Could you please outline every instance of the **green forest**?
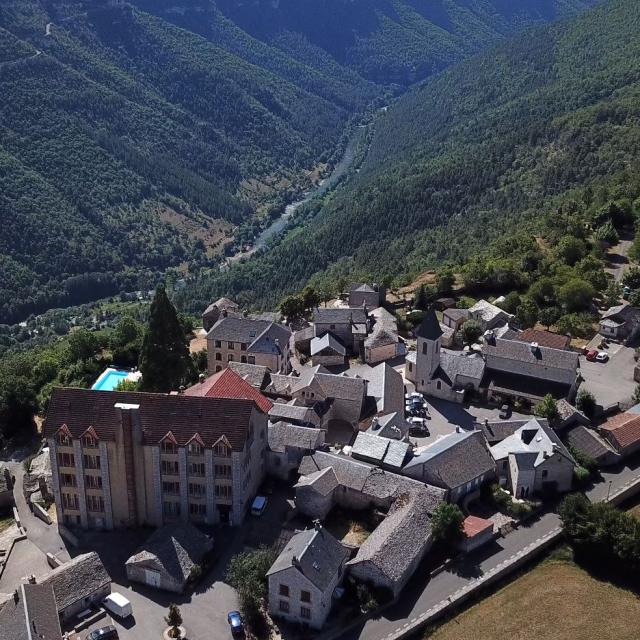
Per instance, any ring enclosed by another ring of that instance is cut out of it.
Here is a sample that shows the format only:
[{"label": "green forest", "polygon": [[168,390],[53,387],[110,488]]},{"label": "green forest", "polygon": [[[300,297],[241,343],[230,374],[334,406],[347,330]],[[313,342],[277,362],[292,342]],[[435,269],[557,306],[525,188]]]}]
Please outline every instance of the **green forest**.
[{"label": "green forest", "polygon": [[[497,0],[438,2],[389,0],[273,3],[185,2],[184,12],[172,11],[173,3],[162,0],[118,3],[102,0],[6,0],[0,4],[0,91],[11,99],[0,101],[0,323],[14,323],[51,308],[75,305],[125,292],[151,288],[171,269],[190,278],[214,270],[233,236],[245,237],[307,187],[339,157],[349,132],[362,117],[405,90],[403,86],[426,77],[526,25],[564,16],[593,4],[595,0],[551,0],[504,2]],[[310,255],[309,267],[300,271],[300,282],[335,258],[328,253],[329,262]],[[197,285],[207,296],[218,284]]]},{"label": "green forest", "polygon": [[[570,21],[532,29],[525,37],[514,38],[437,75],[410,91],[377,119],[369,155],[359,174],[350,183],[300,212],[298,226],[267,253],[224,274],[202,278],[182,296],[184,305],[195,310],[220,293],[265,306],[275,305],[285,294],[299,290],[309,281],[322,288],[347,276],[401,282],[426,269],[447,263],[460,266],[473,257],[504,257],[493,241],[521,231],[533,236],[543,231],[547,218],[565,210],[598,224],[598,213],[621,199],[633,202],[640,193],[638,172],[640,87],[640,5],[630,0],[612,0]],[[510,258],[519,260],[516,246],[506,251]]]}]

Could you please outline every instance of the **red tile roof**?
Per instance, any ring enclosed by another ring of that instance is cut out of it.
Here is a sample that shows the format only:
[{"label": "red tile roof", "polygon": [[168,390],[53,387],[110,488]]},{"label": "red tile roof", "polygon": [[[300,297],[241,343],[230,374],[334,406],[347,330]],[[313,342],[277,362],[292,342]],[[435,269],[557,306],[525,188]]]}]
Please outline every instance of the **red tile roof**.
[{"label": "red tile roof", "polygon": [[493,528],[493,521],[470,515],[465,518],[463,525],[463,530],[465,537],[472,538],[476,536],[490,528]]},{"label": "red tile roof", "polygon": [[252,400],[263,413],[268,413],[273,405],[267,398],[246,381],[237,373],[231,369],[227,368],[222,371],[204,380],[189,388],[185,391],[185,395],[198,397],[221,398],[230,398]]},{"label": "red tile roof", "polygon": [[518,341],[531,343],[535,342],[541,346],[546,347],[563,350],[568,349],[570,342],[570,337],[546,331],[529,328],[516,335],[514,339]]},{"label": "red tile roof", "polygon": [[640,414],[630,413],[622,413],[612,417],[599,428],[608,433],[617,448],[623,449],[632,445],[640,441]]},{"label": "red tile roof", "polygon": [[185,446],[197,432],[206,446],[211,446],[224,435],[234,451],[242,451],[248,437],[251,417],[255,409],[255,401],[247,399],[196,397],[179,394],[174,395],[134,392],[103,391],[71,388],[58,388],[53,391],[44,426],[45,437],[53,437],[64,424],[74,438],[79,438],[91,425],[101,440],[114,440],[119,427],[120,419],[115,404],[139,405],[138,417],[142,430],[143,444],[157,444],[171,431],[179,446]]}]

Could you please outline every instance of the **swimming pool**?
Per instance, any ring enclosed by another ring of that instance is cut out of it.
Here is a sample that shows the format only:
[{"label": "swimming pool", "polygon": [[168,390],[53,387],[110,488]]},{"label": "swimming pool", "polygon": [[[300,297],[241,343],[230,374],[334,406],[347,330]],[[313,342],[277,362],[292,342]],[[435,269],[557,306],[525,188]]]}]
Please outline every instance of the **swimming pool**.
[{"label": "swimming pool", "polygon": [[111,368],[107,368],[98,378],[92,387],[92,389],[96,390],[111,391],[115,390],[122,380],[126,379],[131,375],[129,371]]}]

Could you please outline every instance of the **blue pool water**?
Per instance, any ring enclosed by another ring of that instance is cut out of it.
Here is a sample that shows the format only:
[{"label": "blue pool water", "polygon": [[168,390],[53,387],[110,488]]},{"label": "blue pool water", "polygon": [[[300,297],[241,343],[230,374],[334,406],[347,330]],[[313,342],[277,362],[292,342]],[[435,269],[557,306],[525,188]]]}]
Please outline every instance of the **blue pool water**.
[{"label": "blue pool water", "polygon": [[130,372],[113,369],[107,369],[99,377],[92,387],[92,389],[96,390],[111,391],[115,390],[118,385],[122,380],[126,379]]}]

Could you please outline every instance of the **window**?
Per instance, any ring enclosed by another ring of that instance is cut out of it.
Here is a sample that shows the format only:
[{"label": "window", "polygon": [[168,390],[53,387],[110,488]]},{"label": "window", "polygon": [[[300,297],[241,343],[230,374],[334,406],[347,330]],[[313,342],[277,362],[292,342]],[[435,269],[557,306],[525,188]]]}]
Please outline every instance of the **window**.
[{"label": "window", "polygon": [[300,608],[300,614],[301,618],[309,620],[311,617],[311,609],[304,606]]},{"label": "window", "polygon": [[88,448],[95,448],[97,445],[96,440],[89,434],[85,434],[82,438],[82,446]]},{"label": "window", "polygon": [[438,380],[436,385],[438,390],[441,390],[442,384],[440,380]]},{"label": "window", "polygon": [[71,509],[78,510],[79,508],[79,502],[78,495],[76,494],[62,493],[62,500],[63,508],[67,509]]},{"label": "window", "polygon": [[162,460],[161,463],[161,473],[167,475],[179,475],[178,466],[178,462]]},{"label": "window", "polygon": [[235,361],[234,360],[233,354],[228,354],[227,359],[228,363],[229,362]]},{"label": "window", "polygon": [[422,354],[425,355],[427,354],[427,346],[426,342],[423,342],[422,347]]},{"label": "window", "polygon": [[411,362],[408,363],[408,368],[409,372],[412,372],[413,371],[413,367]]},{"label": "window", "polygon": [[164,439],[161,444],[161,452],[167,454],[177,454],[177,449],[176,444],[172,441],[168,439]]},{"label": "window", "polygon": [[86,497],[87,509],[90,512],[104,512],[104,500],[102,496],[89,495]]},{"label": "window", "polygon": [[219,365],[217,365],[215,369],[216,372],[220,372],[222,369],[223,368]]},{"label": "window", "polygon": [[248,346],[244,343],[241,343],[240,346],[240,350],[242,351],[246,351],[247,347]]},{"label": "window", "polygon": [[215,355],[215,359],[216,361],[220,361],[222,360],[222,356],[221,353],[217,352]]},{"label": "window", "polygon": [[189,503],[189,513],[191,516],[202,517],[206,516],[206,505],[201,503]]},{"label": "window", "polygon": [[541,475],[542,479],[546,479],[548,475],[548,470],[543,470]]},{"label": "window", "polygon": [[164,501],[163,504],[163,513],[164,517],[168,518],[172,518],[179,517],[180,513],[180,505],[178,502]]},{"label": "window", "polygon": [[188,453],[191,455],[200,456],[198,455],[203,455],[203,448],[201,444],[197,441],[193,440],[188,446]]},{"label": "window", "polygon": [[189,474],[195,476],[205,476],[205,463],[191,463],[189,466]]},{"label": "window", "polygon": [[233,342],[228,342],[227,345],[228,345],[228,349],[233,350],[235,347]]},{"label": "window", "polygon": [[83,455],[83,462],[84,468],[91,469],[101,469],[100,462],[100,456],[90,455]]},{"label": "window", "polygon": [[67,434],[63,432],[59,432],[56,437],[57,444],[63,446],[72,446],[72,441],[68,434]]},{"label": "window", "polygon": [[102,489],[102,476],[88,475],[85,478],[85,484],[87,488],[92,489]]},{"label": "window", "polygon": [[242,355],[241,358],[241,363],[247,363],[247,357],[244,355]]},{"label": "window", "polygon": [[180,491],[180,486],[178,482],[162,482],[162,489],[163,493],[171,495],[179,495]]},{"label": "window", "polygon": [[74,454],[64,453],[58,453],[58,460],[59,466],[64,467],[75,467],[75,459]]},{"label": "window", "polygon": [[289,586],[284,584],[280,584],[279,587],[279,594],[280,596],[289,597],[290,593]]},{"label": "window", "polygon": [[219,340],[215,340],[214,342],[215,348],[221,348],[221,341]]},{"label": "window", "polygon": [[330,328],[331,330],[335,330],[336,326],[335,324],[330,324]]},{"label": "window", "polygon": [[75,474],[65,474],[60,474],[61,486],[66,487],[77,487],[77,479]]},{"label": "window", "polygon": [[305,590],[301,590],[300,600],[303,602],[310,603],[311,601],[311,594],[310,592]]},{"label": "window", "polygon": [[286,601],[281,600],[279,603],[279,610],[284,613],[289,613],[289,603]]},{"label": "window", "polygon": [[204,497],[206,492],[205,485],[197,483],[189,483],[189,495],[195,497]]},{"label": "window", "polygon": [[232,475],[232,467],[229,465],[221,465],[215,464],[215,476],[230,478]]},{"label": "window", "polygon": [[248,356],[248,363],[251,364],[255,364],[255,356]]},{"label": "window", "polygon": [[232,487],[227,485],[221,485],[215,484],[215,493],[216,497],[230,499],[232,498]]},{"label": "window", "polygon": [[214,454],[219,457],[230,457],[231,453],[229,447],[225,444],[221,442],[214,446]]},{"label": "window", "polygon": [[439,344],[440,343],[436,342],[435,347],[435,352],[438,353],[439,351]]}]

